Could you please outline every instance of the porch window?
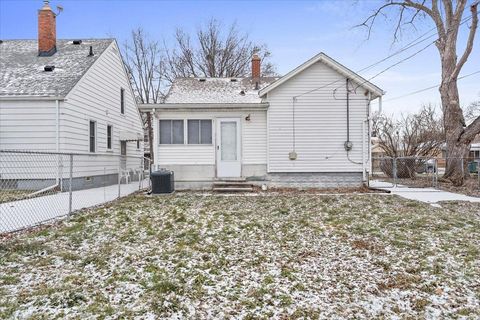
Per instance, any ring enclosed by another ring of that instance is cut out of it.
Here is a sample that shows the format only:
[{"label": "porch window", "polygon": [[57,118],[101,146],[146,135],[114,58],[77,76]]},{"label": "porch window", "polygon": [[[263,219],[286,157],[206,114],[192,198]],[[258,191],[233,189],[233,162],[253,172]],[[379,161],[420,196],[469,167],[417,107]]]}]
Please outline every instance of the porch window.
[{"label": "porch window", "polygon": [[188,144],[212,144],[212,120],[188,120]]},{"label": "porch window", "polygon": [[184,144],[184,120],[159,120],[159,127],[160,144]]}]

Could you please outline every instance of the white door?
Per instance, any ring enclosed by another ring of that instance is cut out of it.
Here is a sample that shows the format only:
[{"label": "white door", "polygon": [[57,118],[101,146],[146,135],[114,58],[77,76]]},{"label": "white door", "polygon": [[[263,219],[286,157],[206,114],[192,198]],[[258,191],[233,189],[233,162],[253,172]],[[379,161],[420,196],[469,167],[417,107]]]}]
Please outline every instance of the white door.
[{"label": "white door", "polygon": [[217,177],[241,177],[241,160],[240,147],[241,143],[240,138],[240,118],[223,118],[217,120]]}]

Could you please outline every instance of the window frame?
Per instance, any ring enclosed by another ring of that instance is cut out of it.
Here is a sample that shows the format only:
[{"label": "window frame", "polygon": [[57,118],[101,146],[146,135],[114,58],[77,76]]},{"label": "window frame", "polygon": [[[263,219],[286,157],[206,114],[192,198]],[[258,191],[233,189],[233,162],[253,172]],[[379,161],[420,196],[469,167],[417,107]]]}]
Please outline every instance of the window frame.
[{"label": "window frame", "polygon": [[[113,125],[109,124],[107,124],[106,137],[106,149],[109,151],[113,150]],[[110,130],[110,137],[109,134],[109,128]]]},{"label": "window frame", "polygon": [[123,116],[125,113],[125,90],[122,86],[120,89],[120,112]]},{"label": "window frame", "polygon": [[[92,153],[96,153],[97,149],[97,121],[93,120],[90,119],[88,123],[88,132],[89,152]],[[92,134],[92,122],[93,124],[93,137]],[[93,144],[92,141],[92,137],[93,139]]]},{"label": "window frame", "polygon": [[[185,119],[179,119],[172,118],[168,119],[159,119],[158,122],[158,144],[161,145],[167,145],[171,146],[178,145],[186,145],[185,142]],[[182,135],[182,142],[180,143],[173,143],[173,122],[175,121],[181,121],[182,125],[182,131],[181,129]],[[164,121],[169,121],[170,123],[170,143],[162,143],[161,132],[161,126],[162,128],[161,122]]]},{"label": "window frame", "polygon": [[[186,119],[187,124],[186,129],[187,132],[186,137],[186,144],[189,145],[200,145],[209,146],[213,145],[213,119]],[[198,123],[198,143],[191,143],[190,140],[190,129],[189,125],[190,121],[197,121]],[[206,122],[204,121],[209,121],[210,125],[210,141],[207,143],[202,143],[202,122]]]}]

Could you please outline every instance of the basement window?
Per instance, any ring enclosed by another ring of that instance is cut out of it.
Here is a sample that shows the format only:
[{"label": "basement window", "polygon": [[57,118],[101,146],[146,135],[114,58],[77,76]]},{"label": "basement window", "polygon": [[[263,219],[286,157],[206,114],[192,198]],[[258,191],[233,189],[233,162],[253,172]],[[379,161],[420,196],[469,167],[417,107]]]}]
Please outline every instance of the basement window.
[{"label": "basement window", "polygon": [[184,144],[184,120],[159,120],[159,126],[160,144]]},{"label": "basement window", "polygon": [[212,144],[212,120],[188,120],[188,144]]}]

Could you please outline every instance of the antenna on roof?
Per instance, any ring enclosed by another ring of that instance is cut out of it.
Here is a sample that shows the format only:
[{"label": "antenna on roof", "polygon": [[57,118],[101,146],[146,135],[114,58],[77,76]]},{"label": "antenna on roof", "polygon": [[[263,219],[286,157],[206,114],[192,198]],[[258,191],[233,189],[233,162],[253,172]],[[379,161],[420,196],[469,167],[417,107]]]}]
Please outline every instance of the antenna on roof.
[{"label": "antenna on roof", "polygon": [[63,10],[63,6],[59,5],[56,6],[57,10],[56,16],[59,16],[62,11],[63,13],[64,8]]}]

